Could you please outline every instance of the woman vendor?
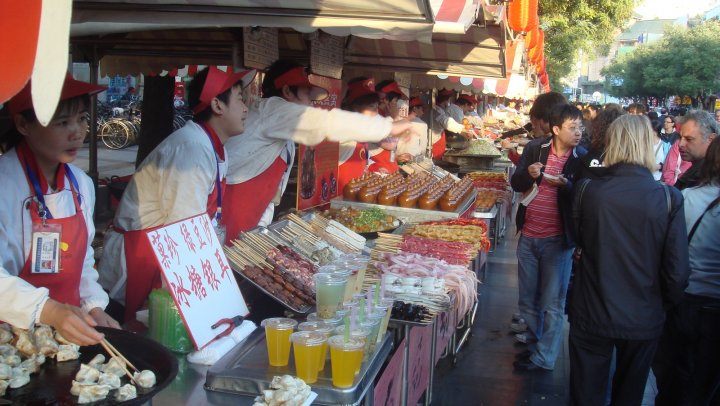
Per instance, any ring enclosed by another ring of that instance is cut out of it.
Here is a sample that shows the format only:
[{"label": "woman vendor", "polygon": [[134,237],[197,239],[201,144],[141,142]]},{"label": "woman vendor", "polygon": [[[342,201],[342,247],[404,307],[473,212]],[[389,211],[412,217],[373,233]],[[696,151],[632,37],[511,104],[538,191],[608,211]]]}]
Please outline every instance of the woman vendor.
[{"label": "woman vendor", "polygon": [[234,72],[230,68],[226,73],[213,65],[197,74],[188,86],[188,102],[194,116],[186,125],[168,136],[143,160],[126,189],[116,212],[112,229],[106,233],[102,260],[100,264],[100,282],[110,293],[111,298],[124,304],[125,321],[134,320],[136,313],[143,305],[152,289],[161,287],[161,276],[155,256],[146,235],[149,230],[204,213],[210,216],[222,241],[222,229],[216,226],[225,203],[223,189],[227,165],[224,145],[230,137],[243,133],[247,109],[243,100],[242,90],[254,79],[255,71]]},{"label": "woman vendor", "polygon": [[[348,81],[346,95],[341,106],[344,110],[351,111],[363,114],[369,117],[374,117],[378,115],[378,111],[380,98],[378,94],[375,90],[374,79],[365,77],[358,77]],[[368,171],[369,162],[368,159],[368,143],[352,141],[340,142],[339,157],[338,191],[342,191],[346,184],[352,180],[361,176]],[[381,147],[391,150],[395,149],[395,144],[392,138],[380,143]]]},{"label": "woman vendor", "polygon": [[41,125],[37,120],[32,102],[31,90],[32,84],[28,83],[7,105],[14,127],[5,136],[3,143],[8,152],[0,156],[0,171],[3,175],[3,191],[0,198],[0,320],[26,330],[37,323],[48,324],[60,332],[66,339],[81,345],[97,344],[104,336],[92,327],[99,326],[119,328],[118,323],[104,312],[109,297],[97,282],[98,275],[94,268],[94,255],[91,245],[94,235],[93,213],[95,198],[93,182],[83,171],[71,164],[82,146],[88,127],[87,111],[90,104],[90,95],[104,91],[104,87],[74,80],[69,73],[63,85],[57,110],[47,126]]},{"label": "woman vendor", "polygon": [[378,142],[392,135],[398,135],[410,128],[410,123],[405,120],[395,122],[379,116],[371,117],[338,109],[326,110],[309,106],[313,100],[321,100],[328,92],[310,83],[305,67],[292,61],[278,60],[269,67],[262,84],[263,95],[257,107],[249,112],[246,131],[242,136],[231,139],[226,146],[229,154],[229,164],[223,221],[227,231],[227,243],[240,233],[260,225],[268,225],[272,220],[275,206],[285,190],[294,158],[295,143],[312,146],[326,140],[341,142],[349,140],[360,142]]}]

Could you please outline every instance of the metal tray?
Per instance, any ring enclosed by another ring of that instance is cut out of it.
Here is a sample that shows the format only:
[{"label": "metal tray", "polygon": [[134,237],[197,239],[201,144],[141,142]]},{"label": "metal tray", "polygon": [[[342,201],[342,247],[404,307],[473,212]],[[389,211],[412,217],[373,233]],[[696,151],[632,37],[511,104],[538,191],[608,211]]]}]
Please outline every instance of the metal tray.
[{"label": "metal tray", "polygon": [[[105,400],[91,403],[96,406],[105,405],[137,405],[144,404],[173,381],[178,371],[178,363],[176,357],[167,349],[153,340],[127,331],[107,328],[98,327],[97,330],[104,334],[106,339],[112,344],[131,362],[141,370],[152,370],[156,375],[157,383],[154,387],[147,389],[137,388],[138,398],[123,402],[117,402],[114,398],[116,390],[112,390]],[[100,345],[81,347],[81,355],[79,359],[59,363],[52,359],[47,359],[38,373],[32,374],[30,382],[21,388],[9,389],[4,397],[0,397],[0,400],[9,400],[12,404],[57,405],[76,405],[78,398],[70,394],[71,383],[80,368],[80,363],[88,363],[96,354],[103,354],[108,359],[110,358]],[[124,384],[128,381],[127,377],[121,378]]]},{"label": "metal tray", "polygon": [[[206,390],[242,394],[251,396],[258,395],[268,388],[274,376],[287,374],[295,375],[294,359],[291,355],[288,366],[282,367],[272,367],[268,365],[267,348],[265,341],[265,334],[263,329],[257,329],[241,344],[233,349],[208,370],[205,386]],[[343,404],[358,404],[371,386],[392,348],[392,334],[386,334],[382,342],[376,346],[375,353],[361,367],[360,373],[356,376],[354,384],[349,388],[337,388],[332,386],[330,362],[326,364],[324,371],[320,371],[317,383],[311,384],[313,392],[319,395],[312,404],[332,405]]]},{"label": "metal tray", "polygon": [[416,208],[404,208],[397,206],[389,206],[377,204],[364,203],[355,201],[346,201],[342,196],[331,200],[331,208],[352,207],[358,209],[380,208],[388,214],[396,217],[401,221],[406,223],[411,222],[420,222],[441,220],[458,218],[469,209],[476,199],[477,194],[477,190],[473,189],[467,198],[458,207],[455,212],[449,212],[433,210],[427,210]]},{"label": "metal tray", "polygon": [[443,155],[443,160],[459,165],[462,172],[463,168],[484,169],[489,169],[493,168],[495,160],[501,156],[464,155],[458,154],[448,154]]},{"label": "metal tray", "polygon": [[231,267],[236,273],[240,275],[251,284],[264,293],[285,307],[296,313],[304,315],[308,313],[315,307],[311,305],[307,305],[301,308],[295,308],[268,291],[249,277],[244,274],[244,271],[236,268],[232,261],[229,261]]}]

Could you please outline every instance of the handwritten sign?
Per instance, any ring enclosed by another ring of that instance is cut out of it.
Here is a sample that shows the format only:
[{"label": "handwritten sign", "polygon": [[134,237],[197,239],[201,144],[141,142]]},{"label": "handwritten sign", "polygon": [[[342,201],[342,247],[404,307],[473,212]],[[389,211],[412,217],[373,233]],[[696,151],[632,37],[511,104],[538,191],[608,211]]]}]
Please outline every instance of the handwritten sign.
[{"label": "handwritten sign", "polygon": [[311,52],[310,65],[313,73],[319,74],[337,79],[341,79],[344,62],[344,47],[346,38],[332,35],[318,31],[316,31],[312,37],[311,42]]},{"label": "handwritten sign", "polygon": [[163,277],[193,341],[197,349],[201,349],[213,341],[216,337],[227,325],[215,330],[210,327],[221,319],[248,315],[248,309],[221,246],[210,220],[206,213],[147,232],[147,236],[162,271]]},{"label": "handwritten sign", "polygon": [[278,33],[277,28],[243,27],[243,41],[244,50],[243,66],[259,69],[265,69],[279,58]]}]

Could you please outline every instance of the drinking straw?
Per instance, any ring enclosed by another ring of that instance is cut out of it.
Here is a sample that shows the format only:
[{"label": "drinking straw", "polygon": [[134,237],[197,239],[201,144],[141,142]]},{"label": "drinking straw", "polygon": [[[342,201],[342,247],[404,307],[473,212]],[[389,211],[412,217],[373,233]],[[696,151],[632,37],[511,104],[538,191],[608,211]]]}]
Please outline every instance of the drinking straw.
[{"label": "drinking straw", "polygon": [[354,330],[356,325],[356,317],[357,309],[354,305],[351,310],[350,321],[351,325],[351,329]]},{"label": "drinking straw", "polygon": [[373,292],[374,288],[375,287],[371,286],[368,289],[367,293],[366,310],[366,315],[368,315],[368,316],[372,313],[373,299]]},{"label": "drinking straw", "polygon": [[375,287],[375,292],[374,290],[375,295],[374,300],[374,304],[375,306],[379,305],[380,301],[380,282],[376,282]]},{"label": "drinking straw", "polygon": [[351,322],[348,316],[345,316],[344,321],[344,341],[345,343],[349,342],[350,334],[350,324]]},{"label": "drinking straw", "polygon": [[380,286],[380,297],[383,299],[385,299],[385,282],[383,279]]},{"label": "drinking straw", "polygon": [[360,298],[359,307],[359,322],[361,323],[365,321],[365,298],[363,297]]}]

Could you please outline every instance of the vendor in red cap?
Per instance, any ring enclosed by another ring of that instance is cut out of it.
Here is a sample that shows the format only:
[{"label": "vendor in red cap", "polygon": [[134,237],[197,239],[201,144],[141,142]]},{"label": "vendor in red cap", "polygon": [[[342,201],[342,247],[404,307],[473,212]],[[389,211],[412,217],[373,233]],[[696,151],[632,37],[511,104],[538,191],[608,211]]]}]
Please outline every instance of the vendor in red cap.
[{"label": "vendor in red cap", "polygon": [[396,151],[397,155],[397,159],[399,163],[412,160],[416,157],[424,155],[426,153],[428,138],[428,125],[420,118],[424,113],[424,109],[422,101],[419,97],[412,97],[409,101],[409,109],[408,120],[410,120],[413,126],[413,131],[405,135],[401,136],[398,142]]},{"label": "vendor in red cap", "polygon": [[94,255],[91,245],[95,231],[93,221],[95,195],[92,180],[80,169],[72,164],[82,146],[88,126],[89,95],[105,91],[103,87],[75,80],[67,74],[55,113],[47,126],[41,125],[36,117],[31,94],[32,82],[28,84],[6,104],[14,127],[3,136],[2,143],[7,150],[0,158],[0,171],[3,177],[3,189],[0,200],[0,321],[27,330],[39,322],[55,328],[67,339],[80,345],[98,344],[104,336],[92,327],[99,326],[119,328],[119,324],[103,311],[108,303],[108,296],[97,282],[98,275],[94,268]]},{"label": "vendor in red cap", "polygon": [[[456,104],[450,102],[454,95],[454,91],[446,89],[442,89],[438,91],[432,113],[432,153],[433,159],[441,159],[446,149],[446,137],[452,134],[460,134],[464,132],[466,127],[462,124],[463,112]],[[457,111],[455,110],[459,110],[459,118]]]},{"label": "vendor in red cap", "polygon": [[[373,118],[379,114],[379,107],[380,95],[376,92],[374,79],[365,77],[358,77],[348,81],[346,94],[341,106],[345,110],[360,113]],[[338,190],[342,190],[349,181],[369,171],[369,142],[344,141],[340,143],[339,160]],[[397,143],[397,138],[391,137],[379,142],[380,148],[391,151],[395,150]]]},{"label": "vendor in red cap", "polygon": [[457,99],[455,104],[463,111],[464,116],[463,123],[467,130],[471,130],[471,128],[475,127],[479,128],[482,127],[482,120],[476,111],[479,102],[474,96],[470,95],[462,94]]},{"label": "vendor in red cap", "polygon": [[225,71],[211,65],[197,74],[188,86],[188,103],[195,116],[185,126],[169,135],[144,159],[125,190],[114,219],[112,229],[106,233],[102,260],[100,264],[100,282],[110,293],[111,298],[124,304],[125,321],[134,320],[136,312],[142,307],[152,288],[161,287],[161,274],[155,263],[153,251],[145,234],[148,230],[204,213],[210,216],[222,241],[222,229],[217,226],[225,203],[223,191],[227,166],[227,155],[223,145],[232,137],[244,131],[247,108],[243,100],[242,90],[254,79],[255,71],[234,72],[230,67]]},{"label": "vendor in red cap", "polygon": [[[379,107],[379,114],[385,117],[389,117],[394,120],[407,119],[407,110],[405,110],[405,115],[401,117],[400,100],[405,101],[405,106],[407,106],[407,97],[400,88],[397,82],[390,80],[386,80],[376,84],[375,89],[380,98]],[[406,154],[398,157],[395,148],[398,140],[391,140],[393,144],[391,148],[387,148],[392,145],[389,143],[384,146],[374,143],[369,145],[369,149],[370,164],[368,168],[370,172],[377,172],[386,174],[395,172],[399,169],[398,162],[404,162],[409,161],[412,157]]]},{"label": "vendor in red cap", "polygon": [[390,136],[401,134],[411,126],[406,120],[396,122],[379,116],[372,117],[339,109],[325,110],[309,106],[311,102],[323,98],[328,92],[309,81],[305,67],[292,61],[278,60],[269,67],[262,84],[262,98],[257,106],[248,113],[247,130],[242,136],[231,139],[227,146],[230,162],[227,179],[226,208],[223,214],[223,221],[226,226],[228,242],[237,237],[239,233],[261,225],[267,225],[273,220],[274,206],[278,204],[287,184],[295,153],[295,143],[312,146],[327,140],[340,142],[352,140],[359,142],[378,142]]}]

